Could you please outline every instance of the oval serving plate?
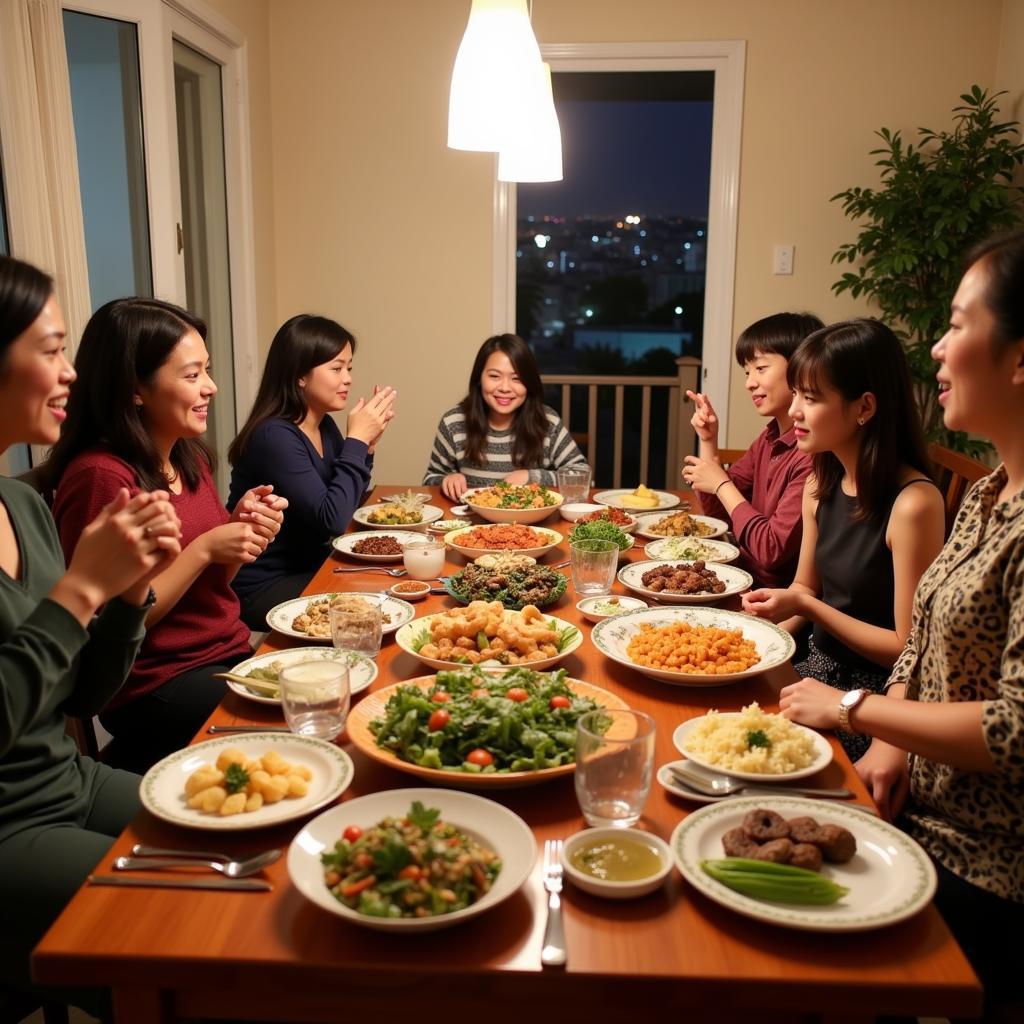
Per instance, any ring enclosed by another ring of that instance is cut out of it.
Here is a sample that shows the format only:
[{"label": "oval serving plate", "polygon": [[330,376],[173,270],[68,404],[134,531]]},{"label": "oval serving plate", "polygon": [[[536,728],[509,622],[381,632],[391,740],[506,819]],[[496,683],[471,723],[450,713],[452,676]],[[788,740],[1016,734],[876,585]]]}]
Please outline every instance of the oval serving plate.
[{"label": "oval serving plate", "polygon": [[472,560],[486,554],[492,554],[498,551],[506,551],[539,559],[563,541],[563,536],[558,531],[532,525],[529,528],[547,539],[547,543],[532,548],[476,548],[467,546],[461,543],[461,539],[472,532],[478,530],[489,532],[495,529],[501,529],[511,524],[491,524],[493,525],[472,526],[454,530],[444,535],[443,539],[446,545],[466,558]]},{"label": "oval serving plate", "polygon": [[682,537],[669,537],[652,541],[644,547],[645,558],[656,560],[675,560],[690,561],[701,560],[723,564],[731,563],[739,557],[740,549],[733,544],[717,539]]},{"label": "oval serving plate", "polygon": [[362,553],[354,550],[355,545],[362,541],[370,539],[376,540],[388,536],[393,537],[398,544],[403,546],[411,543],[424,541],[422,533],[398,529],[390,530],[372,530],[346,534],[332,539],[332,548],[340,554],[355,560],[376,564],[402,562],[403,554],[402,550],[395,554],[378,554]]},{"label": "oval serving plate", "polygon": [[441,508],[431,505],[423,505],[421,509],[422,519],[417,523],[384,524],[370,521],[369,517],[371,513],[380,510],[375,506],[365,506],[355,510],[352,519],[365,528],[371,530],[398,530],[422,533],[426,531],[429,524],[441,518],[445,514]]},{"label": "oval serving plate", "polygon": [[[679,514],[671,512],[666,513],[654,512],[636,514],[637,523],[636,532],[637,536],[650,539],[663,539],[670,535],[652,531],[652,527],[668,515]],[[691,535],[698,540],[708,540],[726,535],[729,526],[725,521],[712,517],[691,513],[686,513],[692,519],[710,528],[711,532],[701,536]]]},{"label": "oval serving plate", "polygon": [[710,562],[706,563],[706,568],[715,573],[721,582],[725,584],[725,590],[720,593],[685,593],[666,590],[656,591],[645,586],[642,581],[643,574],[660,566],[682,564],[673,559],[654,560],[633,562],[620,569],[616,577],[626,588],[647,599],[672,604],[700,605],[713,603],[743,592],[753,586],[753,578],[748,572],[733,566]]},{"label": "oval serving plate", "polygon": [[[791,658],[796,648],[792,636],[774,623],[742,613],[707,607],[678,605],[644,609],[615,616],[593,626],[591,641],[606,657],[649,677],[680,686],[693,687],[719,686],[756,675],[782,664]],[[753,641],[760,656],[759,662],[742,672],[716,675],[677,672],[640,665],[634,662],[627,653],[628,643],[644,623],[657,627],[668,625],[681,620],[690,624],[729,630],[741,629],[745,638]]]},{"label": "oval serving plate", "polygon": [[[297,616],[306,610],[307,606],[311,603],[330,599],[334,594],[309,595],[281,603],[270,610],[267,615],[267,622],[271,629],[288,636],[315,642],[331,642],[329,626],[325,635],[311,634],[294,629],[292,623]],[[415,610],[409,602],[388,596],[383,599],[382,604],[383,613],[391,620],[383,622],[382,633],[387,635],[396,631],[415,617]],[[355,592],[348,592],[348,596],[362,596],[379,599],[378,593],[361,595]]]},{"label": "oval serving plate", "polygon": [[[258,655],[244,661],[233,667],[231,671],[238,675],[245,675],[259,668],[267,668],[277,663],[282,667],[306,661],[326,660],[346,662],[349,668],[350,694],[354,696],[366,690],[378,675],[376,663],[366,656],[357,652],[347,652],[321,646],[290,648]],[[245,684],[232,680],[226,680],[227,686],[234,692],[245,699],[264,704],[280,706],[280,699],[246,688]]]},{"label": "oval serving plate", "polygon": [[[412,679],[386,687],[368,695],[352,709],[346,724],[347,735],[354,746],[370,758],[395,769],[435,783],[466,789],[487,789],[519,787],[535,784],[573,773],[575,763],[540,770],[484,774],[453,770],[428,768],[405,761],[393,752],[379,747],[370,726],[371,720],[382,716],[389,699],[402,686],[411,685],[427,690],[436,683],[434,675]],[[628,704],[611,692],[587,682],[570,678],[565,681],[575,693],[593,700],[605,708],[628,709]]]}]

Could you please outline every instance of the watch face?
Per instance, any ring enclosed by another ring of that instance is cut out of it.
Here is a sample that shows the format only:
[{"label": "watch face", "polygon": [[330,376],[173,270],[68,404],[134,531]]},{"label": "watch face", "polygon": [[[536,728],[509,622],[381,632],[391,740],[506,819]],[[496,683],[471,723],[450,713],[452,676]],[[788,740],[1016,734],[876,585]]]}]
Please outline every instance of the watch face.
[{"label": "watch face", "polygon": [[850,707],[854,706],[862,699],[865,694],[863,689],[859,688],[848,692],[841,698],[841,705],[845,707]]}]

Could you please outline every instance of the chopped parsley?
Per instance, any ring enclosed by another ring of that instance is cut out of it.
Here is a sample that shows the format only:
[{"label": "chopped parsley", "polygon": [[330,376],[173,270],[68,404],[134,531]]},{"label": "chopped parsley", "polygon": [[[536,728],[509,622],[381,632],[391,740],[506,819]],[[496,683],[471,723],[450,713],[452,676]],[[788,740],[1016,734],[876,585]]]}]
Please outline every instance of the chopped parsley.
[{"label": "chopped parsley", "polygon": [[748,748],[753,748],[758,747],[767,749],[771,747],[771,741],[767,735],[763,730],[750,730],[747,734],[746,740]]}]

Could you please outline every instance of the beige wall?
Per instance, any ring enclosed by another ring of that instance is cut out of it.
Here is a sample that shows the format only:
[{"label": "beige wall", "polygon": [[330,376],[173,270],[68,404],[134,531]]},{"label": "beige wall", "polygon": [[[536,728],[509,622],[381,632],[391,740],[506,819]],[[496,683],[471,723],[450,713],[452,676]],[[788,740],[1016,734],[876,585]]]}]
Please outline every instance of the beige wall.
[{"label": "beige wall", "polygon": [[[378,479],[413,482],[422,474],[437,416],[463,392],[471,358],[491,327],[492,157],[445,149],[449,73],[469,9],[467,0],[216,0],[216,5],[250,35],[256,172],[262,348],[269,342],[266,311],[274,294],[275,322],[303,309],[334,315],[359,336],[355,393],[366,393],[375,382],[394,384],[400,391],[400,412],[378,454]],[[851,185],[877,182],[871,150],[876,128],[944,127],[958,95],[973,82],[992,86],[999,60],[1021,89],[1019,0],[970,0],[864,0],[854,7],[829,0],[732,0],[713,4],[689,0],[536,0],[533,21],[541,42],[746,39],[747,53],[734,325],[737,331],[753,320],[781,309],[811,309],[827,320],[865,311],[863,306],[829,292],[837,273],[828,258],[855,231],[828,197]],[[742,391],[740,372],[733,369],[730,445],[746,445],[760,425]],[[796,245],[795,272],[790,278],[770,275],[771,246],[779,241]],[[1018,33],[1014,45],[999,46],[1001,21]],[[257,61],[269,46],[269,70]]]}]

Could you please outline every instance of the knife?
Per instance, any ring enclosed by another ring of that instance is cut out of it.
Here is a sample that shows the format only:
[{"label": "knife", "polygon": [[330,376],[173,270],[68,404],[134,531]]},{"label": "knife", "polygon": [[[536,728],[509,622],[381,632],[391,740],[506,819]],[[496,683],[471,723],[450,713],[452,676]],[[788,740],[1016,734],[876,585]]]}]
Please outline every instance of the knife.
[{"label": "knife", "polygon": [[264,725],[211,725],[206,732],[212,734],[237,733],[281,733],[287,731],[287,726],[283,723],[279,725],[270,724]]},{"label": "knife", "polygon": [[259,891],[272,891],[273,885],[266,881],[254,879],[208,878],[174,879],[170,878],[148,878],[101,875],[90,875],[87,880],[90,885],[129,887],[152,887],[186,889]]}]

